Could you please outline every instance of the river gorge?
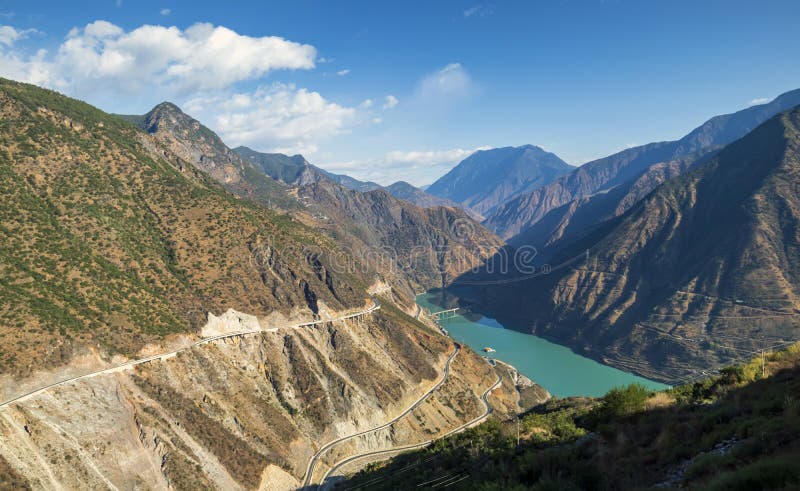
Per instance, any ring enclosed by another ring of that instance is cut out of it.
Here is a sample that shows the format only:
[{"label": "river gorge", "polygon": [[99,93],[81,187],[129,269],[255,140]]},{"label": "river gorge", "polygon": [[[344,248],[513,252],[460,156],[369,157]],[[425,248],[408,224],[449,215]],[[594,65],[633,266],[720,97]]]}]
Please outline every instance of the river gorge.
[{"label": "river gorge", "polygon": [[[457,315],[441,319],[439,323],[453,338],[480,353],[487,347],[496,351],[487,355],[512,365],[529,378],[549,391],[552,395],[560,397],[581,396],[601,397],[611,388],[635,383],[639,383],[653,390],[665,389],[666,385],[637,376],[603,364],[577,354],[568,348],[536,336],[507,328],[494,319],[475,315]],[[441,299],[443,294],[430,292],[416,296],[418,306],[433,312],[452,307]]]}]

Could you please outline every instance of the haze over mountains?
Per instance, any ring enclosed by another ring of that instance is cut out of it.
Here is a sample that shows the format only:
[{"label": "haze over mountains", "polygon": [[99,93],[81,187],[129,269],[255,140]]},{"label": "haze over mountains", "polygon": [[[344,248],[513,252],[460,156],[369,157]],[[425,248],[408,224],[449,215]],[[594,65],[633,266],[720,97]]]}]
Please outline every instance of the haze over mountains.
[{"label": "haze over mountains", "polygon": [[[390,185],[385,188],[389,193],[398,198],[409,202],[418,206],[425,207],[441,206],[456,207],[461,206],[448,199],[438,197],[427,192],[404,181],[399,181]],[[469,209],[464,210],[469,213]]]}]

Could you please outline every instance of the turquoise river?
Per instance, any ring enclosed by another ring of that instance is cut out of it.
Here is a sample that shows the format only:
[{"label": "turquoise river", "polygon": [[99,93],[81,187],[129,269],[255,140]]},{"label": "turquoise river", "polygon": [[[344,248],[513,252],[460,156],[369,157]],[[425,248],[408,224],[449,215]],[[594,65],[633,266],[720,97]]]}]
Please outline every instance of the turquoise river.
[{"label": "turquoise river", "polygon": [[[497,350],[489,356],[514,366],[523,374],[546,389],[555,396],[563,397],[572,396],[599,396],[605,394],[611,388],[638,382],[654,390],[668,388],[663,384],[648,380],[603,364],[577,354],[565,347],[532,335],[505,328],[497,321],[488,317],[472,320],[460,315],[439,321],[452,338],[470,347],[477,352],[482,353],[483,348],[488,347]],[[435,295],[427,293],[418,296],[416,300],[418,305],[431,311],[436,311],[444,309],[433,302]]]}]

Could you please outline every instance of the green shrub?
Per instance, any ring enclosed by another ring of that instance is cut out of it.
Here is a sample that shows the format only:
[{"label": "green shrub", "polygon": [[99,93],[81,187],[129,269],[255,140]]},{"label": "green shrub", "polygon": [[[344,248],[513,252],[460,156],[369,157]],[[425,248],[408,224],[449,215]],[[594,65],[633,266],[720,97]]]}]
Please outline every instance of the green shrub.
[{"label": "green shrub", "polygon": [[617,387],[610,390],[602,399],[602,403],[590,412],[587,419],[590,425],[595,426],[599,423],[615,418],[627,416],[644,411],[650,392],[647,388],[640,384],[636,383],[623,387]]},{"label": "green shrub", "polygon": [[773,489],[796,489],[800,482],[800,453],[777,458],[768,458],[740,468],[734,471],[720,475],[711,481],[706,488],[710,491],[753,491]]}]

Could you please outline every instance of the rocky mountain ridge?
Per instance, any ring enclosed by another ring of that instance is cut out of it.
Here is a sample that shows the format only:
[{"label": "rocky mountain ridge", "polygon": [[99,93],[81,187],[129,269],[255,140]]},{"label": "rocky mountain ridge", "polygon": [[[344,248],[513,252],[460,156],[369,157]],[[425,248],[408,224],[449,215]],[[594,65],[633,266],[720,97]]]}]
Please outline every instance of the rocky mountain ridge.
[{"label": "rocky mountain ridge", "polygon": [[[527,243],[539,246],[553,242],[558,237],[538,235],[544,231],[526,231],[541,220],[564,221],[569,215],[562,207],[567,207],[575,210],[588,205],[573,200],[585,200],[596,194],[613,192],[617,186],[630,187],[637,180],[648,180],[654,184],[660,183],[661,169],[652,169],[651,177],[646,177],[652,166],[675,166],[674,162],[682,162],[681,167],[688,168],[687,159],[698,162],[711,153],[740,138],[771,117],[800,103],[800,89],[782,94],[769,103],[753,106],[731,114],[713,117],[679,140],[653,143],[624,150],[613,155],[584,164],[553,182],[528,193],[522,194],[500,206],[483,223],[503,238],[517,244]],[[607,217],[602,209],[596,211],[589,207],[584,211],[574,213]],[[624,199],[617,203],[622,211],[627,208]],[[603,220],[593,220],[592,226],[599,224]],[[554,211],[556,216],[547,216]],[[656,188],[652,185],[646,191]]]}]

